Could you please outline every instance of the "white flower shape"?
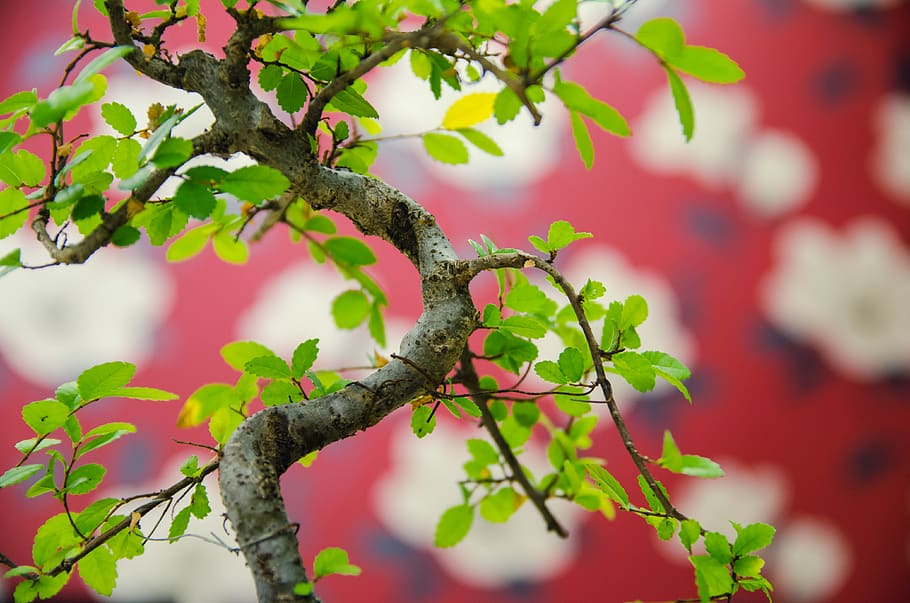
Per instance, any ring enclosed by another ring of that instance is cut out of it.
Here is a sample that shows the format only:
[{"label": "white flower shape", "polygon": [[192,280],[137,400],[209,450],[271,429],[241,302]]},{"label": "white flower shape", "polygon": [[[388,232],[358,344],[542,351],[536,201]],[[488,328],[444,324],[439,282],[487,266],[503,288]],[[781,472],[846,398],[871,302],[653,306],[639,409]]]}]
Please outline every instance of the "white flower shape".
[{"label": "white flower shape", "polygon": [[[471,163],[454,166],[442,164],[428,157],[418,139],[401,142],[388,141],[383,151],[392,152],[399,145],[406,145],[410,154],[417,156],[422,168],[430,170],[434,176],[454,187],[472,190],[528,185],[533,183],[556,167],[560,159],[559,150],[565,117],[558,104],[548,100],[541,108],[546,117],[539,126],[534,126],[525,109],[514,120],[500,127],[491,119],[475,127],[494,138],[504,152],[504,156],[496,157],[469,147]],[[419,133],[439,127],[446,110],[461,94],[498,91],[501,86],[489,75],[477,83],[465,84],[461,93],[455,92],[443,83],[441,99],[435,101],[428,84],[414,77],[406,57],[394,65],[377,72],[366,94],[379,113],[383,128],[382,137]],[[389,179],[394,182],[408,176],[389,174]]]},{"label": "white flower shape", "polygon": [[[117,564],[117,584],[112,596],[104,599],[118,603],[128,603],[155,600],[165,600],[177,603],[244,603],[255,599],[254,583],[242,557],[199,538],[187,537],[174,544],[153,541],[146,543],[144,555]],[[204,480],[211,512],[205,519],[192,518],[187,533],[209,537],[213,533],[228,546],[235,546],[233,539],[224,531],[223,508],[215,474],[211,474]],[[148,484],[105,492],[98,495],[118,498],[140,492],[154,492],[175,483],[181,477],[178,468],[187,455],[162,462],[162,472]],[[173,515],[170,511],[165,513],[154,538],[166,537]],[[147,534],[158,518],[154,512],[142,521],[141,525]],[[211,576],[218,576],[215,580],[204,579]]]},{"label": "white flower shape", "polygon": [[[298,262],[264,283],[256,300],[238,319],[235,330],[238,339],[253,340],[265,345],[287,359],[299,343],[310,338],[319,338],[319,356],[316,364],[317,368],[331,369],[344,367],[368,365],[372,360],[375,344],[370,338],[364,325],[353,330],[337,329],[331,313],[331,301],[343,291],[357,287],[356,283],[343,279],[333,267],[306,262]],[[408,327],[402,320],[386,319],[388,349],[384,352],[396,350],[402,335]]]},{"label": "white flower shape", "polygon": [[827,601],[840,590],[849,577],[852,563],[852,552],[840,530],[828,521],[813,517],[801,517],[784,525],[774,544],[772,569],[775,588],[786,595],[788,601],[801,602]]},{"label": "white flower shape", "polygon": [[[451,549],[438,549],[433,546],[435,528],[443,509],[462,502],[457,482],[465,477],[461,465],[467,457],[464,441],[469,437],[480,437],[475,430],[468,433],[440,422],[433,433],[419,441],[404,423],[392,435],[392,462],[389,470],[375,485],[373,497],[378,519],[393,535],[413,547],[431,553],[445,570],[462,582],[484,588],[502,587],[516,581],[529,582],[544,581],[558,574],[571,563],[578,549],[574,538],[564,539],[546,531],[543,521],[534,507],[527,501],[506,524],[491,524],[476,514],[473,526],[466,539]],[[581,511],[570,504],[547,503],[571,534],[581,520]],[[546,470],[547,465],[541,445],[528,442],[520,460],[535,471]]]},{"label": "white flower shape", "polygon": [[833,368],[856,380],[873,380],[910,370],[910,255],[894,227],[880,218],[864,217],[851,221],[841,233],[815,219],[800,219],[783,227],[776,240],[777,263],[762,285],[762,304],[766,315],[772,323],[793,337],[817,348]]},{"label": "white flower shape", "polygon": [[636,135],[630,140],[633,157],[643,166],[658,173],[687,175],[709,189],[734,190],[745,207],[758,217],[769,218],[794,210],[806,202],[814,190],[818,179],[818,170],[815,158],[805,143],[793,133],[771,129],[759,130],[757,99],[748,88],[741,86],[729,88],[709,86],[693,82],[688,84],[695,113],[695,134],[688,144],[682,136],[671,94],[665,86],[653,94],[638,120]]},{"label": "white flower shape", "polygon": [[808,199],[814,188],[818,177],[818,169],[815,158],[802,141],[792,133],[769,129],[758,134],[747,147],[742,171],[736,185],[740,199],[754,214],[764,217],[774,217],[795,209]]},{"label": "white flower shape", "polygon": [[896,200],[910,206],[910,94],[893,94],[884,97],[880,100],[876,115],[877,144],[873,153],[872,171],[882,188]]},{"label": "white flower shape", "polygon": [[[76,376],[83,370],[101,362],[119,360],[140,363],[152,353],[156,333],[167,317],[172,303],[174,285],[166,270],[137,251],[119,251],[109,249],[95,255],[87,264],[55,267],[34,271],[18,270],[0,279],[0,296],[3,300],[3,311],[0,315],[0,350],[6,363],[19,374],[37,384],[55,386]],[[20,235],[4,240],[1,251],[18,246],[22,248],[23,260],[32,265],[47,263],[48,257],[34,242]]]}]

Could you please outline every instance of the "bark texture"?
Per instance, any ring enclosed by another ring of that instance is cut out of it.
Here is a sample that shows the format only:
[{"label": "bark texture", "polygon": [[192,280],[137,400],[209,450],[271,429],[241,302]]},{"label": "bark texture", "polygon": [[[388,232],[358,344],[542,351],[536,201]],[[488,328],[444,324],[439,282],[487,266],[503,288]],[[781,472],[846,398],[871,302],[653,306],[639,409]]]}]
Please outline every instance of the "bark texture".
[{"label": "bark texture", "polygon": [[[238,26],[225,48],[223,60],[196,49],[173,63],[157,55],[149,58],[137,48],[125,59],[143,74],[165,84],[201,94],[216,120],[194,149],[195,154],[229,155],[240,152],[281,171],[291,182],[290,192],[305,199],[313,208],[337,211],[351,220],[366,235],[378,236],[392,244],[413,263],[422,286],[423,312],[401,344],[399,357],[374,373],[336,393],[301,404],[269,408],[249,418],[236,430],[224,449],[220,464],[220,490],[238,543],[253,574],[260,602],[315,600],[315,596],[294,595],[294,585],[308,580],[298,550],[295,526],[289,524],[279,485],[280,476],[300,457],[370,427],[415,397],[435,389],[455,365],[479,319],[453,248],[431,214],[407,196],[380,181],[349,172],[332,170],[319,164],[308,141],[327,101],[351,82],[325,89],[308,111],[302,126],[293,130],[280,121],[250,90],[248,65],[250,44],[257,36],[280,29],[269,18],[230,10]],[[354,73],[365,72],[403,46],[404,42],[429,44],[437,31],[433,29],[394,37],[384,49],[365,59]],[[116,43],[134,46],[134,33],[126,20],[122,0],[105,0]]]}]

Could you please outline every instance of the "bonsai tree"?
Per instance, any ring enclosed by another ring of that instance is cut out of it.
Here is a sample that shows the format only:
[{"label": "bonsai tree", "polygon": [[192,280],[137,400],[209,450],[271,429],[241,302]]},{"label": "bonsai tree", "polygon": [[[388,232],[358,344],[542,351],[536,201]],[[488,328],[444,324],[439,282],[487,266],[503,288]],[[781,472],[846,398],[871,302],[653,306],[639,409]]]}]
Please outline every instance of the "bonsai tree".
[{"label": "bonsai tree", "polygon": [[[435,218],[418,202],[369,173],[382,141],[367,88],[370,73],[404,60],[438,99],[444,86],[461,93],[436,129],[415,134],[433,159],[452,164],[468,162],[468,145],[491,155],[503,154],[497,142],[474,126],[488,120],[543,119],[542,102],[552,97],[567,110],[579,156],[589,169],[594,164],[591,125],[623,137],[631,132],[621,113],[559,73],[580,46],[598,35],[630,37],[667,77],[685,139],[693,136],[693,112],[682,74],[710,82],[731,84],[744,76],[734,61],[715,49],[688,44],[679,24],[667,17],[646,22],[634,32],[623,28],[623,17],[635,0],[601,2],[596,20],[581,19],[579,0],[556,0],[545,8],[500,0],[340,0],[317,9],[300,0],[221,0],[235,25],[219,56],[198,49],[176,55],[168,44],[173,28],[194,20],[202,44],[207,22],[198,0],[160,0],[145,13],[118,0],[93,0],[94,8],[108,19],[109,31],[91,32],[79,27],[80,1],[73,6],[73,35],[59,50],[72,56],[59,86],[46,97],[24,90],[0,102],[0,237],[31,230],[54,265],[79,264],[146,238],[172,261],[187,260],[211,241],[218,256],[235,263],[247,257],[248,242],[285,229],[315,261],[331,263],[353,286],[331,302],[338,329],[367,323],[371,337],[383,346],[386,294],[365,268],[376,261],[368,241],[380,236],[410,261],[421,284],[423,311],[392,357],[377,360],[374,372],[359,379],[313,368],[320,346],[315,338],[302,341],[289,359],[249,340],[226,345],[221,355],[239,374],[236,382],[203,384],[183,402],[178,422],[181,426],[209,425],[211,459],[189,458],[172,486],[143,498],[87,500],[106,472],[90,453],[138,429],[118,416],[100,425],[86,425],[81,409],[109,398],[176,399],[168,390],[130,384],[136,367],[120,361],[85,368],[75,381],[61,384],[50,398],[24,404],[21,415],[32,436],[15,443],[21,460],[0,476],[0,488],[31,480],[26,496],[53,496],[62,506],[36,532],[32,561],[0,558],[20,580],[13,596],[18,603],[54,596],[75,572],[100,594],[111,594],[118,561],[142,554],[155,527],[145,516],[188,495],[190,503],[176,514],[167,538],[177,539],[210,509],[203,478],[216,470],[227,515],[262,602],[316,600],[313,582],[331,573],[359,573],[342,548],[324,549],[307,572],[282,500],[279,478],[294,462],[312,462],[318,450],[373,426],[403,406],[417,438],[430,435],[439,417],[481,424],[487,437],[469,439],[461,504],[440,511],[435,545],[453,547],[469,532],[476,515],[504,522],[523,504],[535,507],[543,529],[568,535],[548,503],[559,498],[611,517],[616,509],[642,517],[665,540],[677,538],[690,555],[699,600],[730,600],[740,589],[771,591],[755,552],[770,543],[775,529],[765,524],[737,526],[733,542],[676,509],[658,470],[712,479],[723,473],[709,458],[682,453],[668,431],[659,454],[639,452],[618,408],[609,379],[623,379],[642,392],[665,379],[687,400],[689,371],[679,360],[642,342],[636,330],[648,317],[648,302],[639,295],[610,301],[604,282],[569,282],[558,268],[561,250],[591,235],[564,221],[553,222],[545,236],[529,236],[529,249],[498,248],[488,237],[471,244],[477,256],[459,257]],[[150,103],[146,120],[118,102],[106,102],[104,69],[124,60],[142,76],[201,96],[215,122],[193,139],[175,135],[175,127],[200,108]],[[637,485],[622,484],[598,459],[583,456],[600,416],[591,410],[601,404],[638,471]],[[522,449],[530,437],[546,438],[549,471],[537,475],[522,463]],[[91,135],[70,127],[77,112],[96,110],[118,135]],[[468,289],[474,277],[489,271],[497,276],[498,297],[480,308]],[[241,155],[255,163],[232,171],[208,165],[197,158]],[[564,347],[555,360],[538,360],[538,341],[552,331]],[[336,234],[335,219],[350,220],[364,239]],[[4,271],[26,268],[17,249],[1,259]],[[531,370],[550,386],[539,391],[520,387]],[[471,90],[479,80],[495,80],[498,92]],[[165,180],[179,181],[173,195],[160,192]],[[24,147],[38,144],[48,151],[40,157]]]}]

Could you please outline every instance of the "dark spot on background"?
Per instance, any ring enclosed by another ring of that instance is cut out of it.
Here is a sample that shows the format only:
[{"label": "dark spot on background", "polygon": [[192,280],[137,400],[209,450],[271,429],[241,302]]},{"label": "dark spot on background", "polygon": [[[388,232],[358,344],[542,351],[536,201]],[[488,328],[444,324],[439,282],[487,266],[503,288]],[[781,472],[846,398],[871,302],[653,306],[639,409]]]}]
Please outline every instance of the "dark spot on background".
[{"label": "dark spot on background", "polygon": [[[762,353],[779,357],[784,366],[785,373],[798,392],[806,393],[820,385],[825,379],[827,375],[827,370],[819,354],[812,348],[794,339],[766,321],[759,319],[755,326],[755,341],[757,350]],[[794,396],[792,400],[801,400],[802,396]]]},{"label": "dark spot on background", "polygon": [[852,450],[848,451],[846,467],[848,481],[853,485],[859,487],[866,486],[895,468],[895,453],[892,444],[883,438],[874,438],[862,442]]},{"label": "dark spot on background", "polygon": [[833,105],[844,101],[859,88],[860,73],[855,65],[843,60],[836,60],[820,66],[811,79],[811,83],[815,97],[823,104]]}]

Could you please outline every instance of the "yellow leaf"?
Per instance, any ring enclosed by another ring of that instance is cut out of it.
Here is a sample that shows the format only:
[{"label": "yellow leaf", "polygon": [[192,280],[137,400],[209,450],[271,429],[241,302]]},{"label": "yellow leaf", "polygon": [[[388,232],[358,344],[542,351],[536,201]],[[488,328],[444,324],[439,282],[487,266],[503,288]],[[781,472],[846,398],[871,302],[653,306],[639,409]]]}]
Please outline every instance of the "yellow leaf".
[{"label": "yellow leaf", "polygon": [[442,124],[445,129],[454,130],[471,127],[489,118],[493,113],[493,107],[496,93],[473,93],[461,97],[451,105],[444,116]]},{"label": "yellow leaf", "polygon": [[189,428],[200,424],[204,419],[202,416],[202,406],[199,400],[190,397],[185,403],[178,415],[177,426],[181,428]]}]

